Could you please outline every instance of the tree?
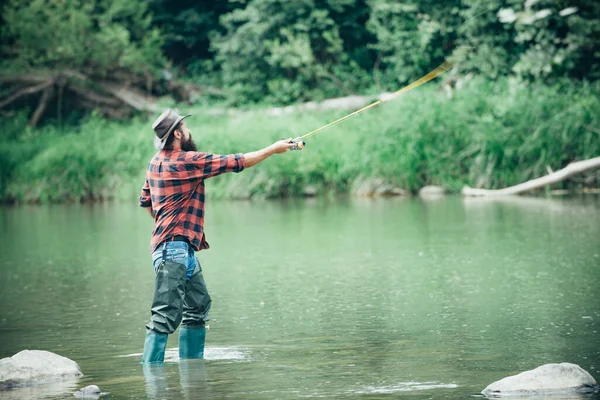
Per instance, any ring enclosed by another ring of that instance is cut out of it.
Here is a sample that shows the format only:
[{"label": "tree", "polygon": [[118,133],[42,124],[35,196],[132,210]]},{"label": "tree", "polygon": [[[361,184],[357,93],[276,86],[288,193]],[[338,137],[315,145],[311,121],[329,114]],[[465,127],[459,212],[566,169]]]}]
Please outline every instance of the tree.
[{"label": "tree", "polygon": [[468,69],[492,78],[513,74],[526,79],[553,79],[564,77],[595,80],[600,77],[600,2],[589,0],[576,0],[572,1],[556,0],[464,0],[466,8],[461,12],[465,20],[460,30],[461,42],[472,46],[476,49],[468,63]]},{"label": "tree", "polygon": [[382,70],[383,84],[386,88],[393,90],[400,85],[417,78],[441,63],[452,54],[453,49],[457,46],[457,32],[461,19],[459,12],[460,0],[454,0],[443,2],[427,0],[420,1],[414,0],[399,2],[390,2],[383,0],[367,0],[370,8],[370,17],[367,23],[367,27],[377,40],[371,47],[378,52],[378,56],[381,61],[377,67]]},{"label": "tree", "polygon": [[3,9],[4,24],[1,33],[5,45],[1,48],[0,80],[4,95],[0,103],[0,108],[25,100],[28,105],[35,94],[39,102],[30,120],[31,125],[36,125],[51,101],[56,102],[59,115],[64,101],[75,107],[98,108],[106,115],[121,117],[129,115],[131,109],[155,109],[146,96],[156,91],[156,84],[167,61],[161,52],[162,39],[159,31],[152,28],[145,1],[132,2],[127,0],[33,0],[29,2],[9,0]]},{"label": "tree", "polygon": [[300,0],[292,2],[283,0],[249,0],[244,9],[237,9],[220,17],[225,33],[214,35],[212,42],[216,55],[216,60],[221,68],[224,85],[231,88],[238,102],[258,101],[266,97],[277,103],[288,103],[296,100],[327,96],[337,92],[351,90],[352,80],[344,80],[333,73],[336,67],[347,62],[348,58],[344,51],[344,43],[340,35],[339,27],[330,15],[330,9],[335,8],[338,13],[355,4],[354,0],[332,0],[328,1]]}]

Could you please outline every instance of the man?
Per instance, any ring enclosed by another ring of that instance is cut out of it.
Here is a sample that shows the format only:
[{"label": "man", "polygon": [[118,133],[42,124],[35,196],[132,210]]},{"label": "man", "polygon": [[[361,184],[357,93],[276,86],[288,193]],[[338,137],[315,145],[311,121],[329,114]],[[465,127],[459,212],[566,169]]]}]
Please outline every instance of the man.
[{"label": "man", "polygon": [[146,325],[147,329],[142,359],[143,363],[163,363],[168,336],[182,323],[179,333],[179,354],[181,359],[203,358],[206,329],[211,301],[203,278],[201,266],[193,252],[210,248],[204,236],[205,179],[227,172],[240,172],[259,163],[274,154],[283,153],[296,145],[288,140],[281,140],[261,150],[244,154],[218,155],[198,152],[190,131],[184,120],[188,115],[181,116],[168,108],[152,125],[155,133],[154,144],[159,151],[152,159],[147,167],[146,178],[140,197],[140,206],[145,207],[155,220],[151,243],[152,260],[156,275],[150,322]]}]

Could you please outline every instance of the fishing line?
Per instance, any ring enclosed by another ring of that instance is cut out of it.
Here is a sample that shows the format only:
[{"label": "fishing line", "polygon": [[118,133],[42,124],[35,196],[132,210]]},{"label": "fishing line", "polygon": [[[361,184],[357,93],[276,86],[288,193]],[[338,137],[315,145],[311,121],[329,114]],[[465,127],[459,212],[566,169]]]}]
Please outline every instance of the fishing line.
[{"label": "fishing line", "polygon": [[[466,53],[475,48],[468,46],[459,46],[451,57],[445,61],[436,68],[425,75],[400,89],[395,92],[390,96],[384,99],[380,99],[358,110],[338,119],[297,138],[289,141],[297,145],[290,150],[300,150],[306,146],[304,139],[313,135],[325,129],[338,124],[348,119],[358,115],[367,110],[394,99],[400,95],[409,91],[435,78],[451,69],[461,60],[466,57]],[[473,16],[465,21],[465,23],[470,20],[478,17],[491,10],[491,7]]]},{"label": "fishing line", "polygon": [[377,106],[383,103],[394,99],[401,94],[409,91],[435,78],[445,72],[450,70],[455,64],[449,61],[446,61],[427,74],[415,81],[395,92],[388,98],[378,100],[354,112],[310,132],[297,138],[301,140],[313,135],[322,130],[335,125],[343,121],[359,114],[369,109]]}]

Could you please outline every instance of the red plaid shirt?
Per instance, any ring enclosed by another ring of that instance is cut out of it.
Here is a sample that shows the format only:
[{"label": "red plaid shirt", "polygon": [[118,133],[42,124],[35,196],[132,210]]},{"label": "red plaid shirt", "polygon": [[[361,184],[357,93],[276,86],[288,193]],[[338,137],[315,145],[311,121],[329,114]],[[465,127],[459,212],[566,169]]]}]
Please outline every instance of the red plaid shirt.
[{"label": "red plaid shirt", "polygon": [[186,152],[179,150],[161,150],[153,158],[148,165],[146,173],[146,180],[141,192],[139,200],[141,207],[152,207],[155,218],[155,225],[152,236],[150,251],[154,252],[162,242],[175,236],[179,235],[187,237],[191,245],[195,251],[210,248],[204,236],[205,179],[227,172],[239,172],[243,170],[245,165],[245,159],[242,154],[233,154],[224,156],[199,152]]}]

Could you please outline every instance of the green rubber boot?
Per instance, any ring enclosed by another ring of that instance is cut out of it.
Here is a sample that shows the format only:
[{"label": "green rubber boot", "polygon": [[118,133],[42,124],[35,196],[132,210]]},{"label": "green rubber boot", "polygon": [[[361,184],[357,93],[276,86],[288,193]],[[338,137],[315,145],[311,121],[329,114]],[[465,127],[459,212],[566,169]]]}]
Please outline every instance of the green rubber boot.
[{"label": "green rubber boot", "polygon": [[142,356],[142,363],[163,363],[168,338],[168,334],[155,332],[154,330],[148,329],[146,333],[143,355]]},{"label": "green rubber boot", "polygon": [[202,359],[204,354],[204,349],[206,333],[205,327],[197,328],[180,327],[179,334],[179,355],[180,359]]}]

